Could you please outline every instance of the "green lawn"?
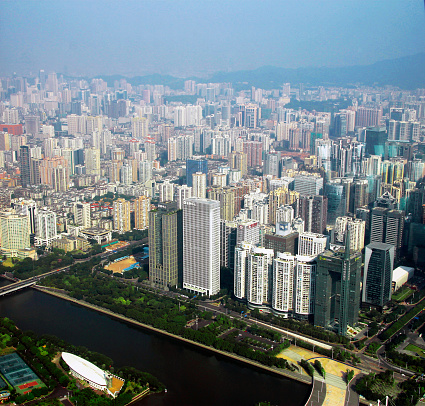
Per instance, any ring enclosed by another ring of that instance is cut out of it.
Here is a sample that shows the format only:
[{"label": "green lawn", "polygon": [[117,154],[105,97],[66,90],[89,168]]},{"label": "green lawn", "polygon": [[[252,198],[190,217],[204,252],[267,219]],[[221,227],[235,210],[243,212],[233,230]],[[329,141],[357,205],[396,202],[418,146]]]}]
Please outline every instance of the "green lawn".
[{"label": "green lawn", "polygon": [[409,344],[405,349],[405,350],[410,351],[412,351],[413,353],[420,354],[418,355],[425,358],[425,350],[424,350],[421,348],[412,344]]},{"label": "green lawn", "polygon": [[405,286],[401,288],[396,292],[392,295],[392,299],[398,302],[401,302],[405,300],[413,293],[413,290],[407,286]]},{"label": "green lawn", "polygon": [[2,265],[8,267],[12,267],[15,265],[12,262],[12,258],[8,257],[10,258],[8,258],[2,262]]}]

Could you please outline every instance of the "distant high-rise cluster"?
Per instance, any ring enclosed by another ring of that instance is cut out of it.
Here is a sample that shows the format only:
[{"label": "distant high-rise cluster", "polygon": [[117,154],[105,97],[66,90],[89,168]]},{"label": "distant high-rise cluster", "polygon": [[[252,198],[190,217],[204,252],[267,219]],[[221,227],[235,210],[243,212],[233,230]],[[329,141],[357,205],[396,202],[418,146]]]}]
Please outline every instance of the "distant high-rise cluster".
[{"label": "distant high-rise cluster", "polygon": [[[216,295],[224,288],[252,309],[310,321],[317,326],[344,334],[357,323],[360,305],[384,307],[399,284],[393,281],[393,270],[406,260],[418,267],[425,266],[425,89],[401,90],[394,87],[316,87],[300,83],[281,83],[270,89],[224,83],[202,83],[187,79],[181,89],[137,83],[123,77],[110,84],[98,77],[91,79],[75,79],[42,70],[37,76],[0,78],[0,199],[1,251],[4,256],[36,258],[36,248],[82,250],[95,243],[106,246],[111,240],[149,238],[149,280],[153,287],[164,289],[179,287],[198,295]],[[314,101],[327,108],[308,111]],[[295,100],[302,108],[290,108]],[[339,110],[336,100],[345,100]]]}]

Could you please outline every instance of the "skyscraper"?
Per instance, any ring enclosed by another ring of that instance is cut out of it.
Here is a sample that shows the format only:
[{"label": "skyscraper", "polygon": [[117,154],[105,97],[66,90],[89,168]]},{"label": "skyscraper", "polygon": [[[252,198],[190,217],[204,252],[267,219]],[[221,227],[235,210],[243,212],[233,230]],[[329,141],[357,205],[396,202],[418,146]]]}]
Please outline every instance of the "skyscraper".
[{"label": "skyscraper", "polygon": [[114,229],[120,233],[124,233],[131,230],[130,219],[130,202],[122,198],[119,198],[113,202],[113,219]]},{"label": "skyscraper", "polygon": [[149,228],[149,214],[151,203],[151,199],[146,196],[140,196],[134,201],[135,221],[135,229],[142,230]]},{"label": "skyscraper", "polygon": [[9,257],[28,256],[30,255],[25,255],[25,251],[30,248],[30,232],[29,215],[25,214],[17,214],[14,209],[10,209],[4,210],[0,213],[1,253]]},{"label": "skyscraper", "polygon": [[287,252],[283,253],[278,253],[277,257],[273,261],[273,273],[272,296],[272,308],[287,318],[293,311],[293,297],[294,279],[296,267],[296,257]]},{"label": "skyscraper", "polygon": [[163,288],[181,285],[182,278],[183,260],[182,227],[182,211],[177,209],[176,203],[171,202],[158,204],[158,209],[149,212],[149,279],[155,286]]},{"label": "skyscraper", "polygon": [[204,173],[206,176],[208,173],[208,163],[207,159],[201,158],[203,159],[187,159],[186,162],[186,182],[189,187],[193,187],[193,182],[192,175],[198,172]]},{"label": "skyscraper", "polygon": [[326,196],[321,196],[317,195],[313,196],[309,196],[301,195],[297,201],[296,212],[296,216],[302,218],[305,223],[305,231],[316,233],[324,233],[326,229],[327,219],[327,209],[328,205]]},{"label": "skyscraper", "polygon": [[75,203],[74,204],[74,220],[75,224],[83,227],[84,228],[90,228],[91,226],[91,214],[90,203],[84,202],[77,202]]},{"label": "skyscraper", "polygon": [[218,293],[220,289],[220,203],[217,201],[199,198],[189,198],[184,201],[183,216],[183,288],[202,294],[210,295],[214,295]]},{"label": "skyscraper", "polygon": [[260,247],[253,246],[247,256],[247,285],[246,298],[249,306],[254,307],[261,307],[264,305],[271,303],[271,287],[272,283],[271,272],[274,254],[273,250]]},{"label": "skyscraper", "polygon": [[201,172],[197,172],[192,175],[193,182],[192,191],[192,195],[193,197],[204,198],[206,197],[206,174]]},{"label": "skyscraper", "polygon": [[20,146],[20,170],[21,184],[23,188],[25,188],[31,185],[30,172],[30,165],[31,161],[30,150],[29,146],[25,145],[21,145],[23,146]]},{"label": "skyscraper", "polygon": [[312,256],[314,257],[326,250],[328,243],[328,237],[324,235],[307,232],[299,233],[298,251],[298,255],[305,256]]},{"label": "skyscraper", "polygon": [[333,330],[342,335],[346,335],[348,326],[357,324],[360,301],[361,255],[360,251],[351,251],[347,242],[346,246],[337,251],[332,251],[328,250],[319,255],[317,266],[316,288],[314,318],[314,325]]},{"label": "skyscraper", "polygon": [[391,300],[392,272],[394,267],[395,247],[389,244],[378,242],[373,242],[366,246],[365,255],[365,261],[363,283],[362,302],[377,306],[384,306],[387,302]]},{"label": "skyscraper", "polygon": [[371,219],[370,242],[381,242],[394,245],[396,252],[396,256],[398,256],[402,247],[404,224],[404,211],[389,209],[382,207],[376,207],[372,209]]},{"label": "skyscraper", "polygon": [[53,240],[57,238],[57,228],[56,213],[45,208],[38,211],[36,217],[36,221],[35,246],[44,246],[48,247],[52,244]]}]

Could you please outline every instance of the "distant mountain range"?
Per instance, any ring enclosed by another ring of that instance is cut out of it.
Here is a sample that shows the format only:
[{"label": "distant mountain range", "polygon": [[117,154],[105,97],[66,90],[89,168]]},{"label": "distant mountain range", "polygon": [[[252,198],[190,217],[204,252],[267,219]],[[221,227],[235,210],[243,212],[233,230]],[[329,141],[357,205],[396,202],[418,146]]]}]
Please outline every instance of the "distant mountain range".
[{"label": "distant mountain range", "polygon": [[[368,85],[391,85],[406,89],[412,89],[425,87],[425,52],[415,55],[388,60],[380,61],[370,65],[365,65],[334,68],[323,67],[319,68],[298,68],[294,69],[266,66],[253,70],[246,70],[230,72],[219,72],[206,79],[202,79],[193,77],[184,79],[171,76],[158,74],[125,78],[131,85],[150,84],[163,84],[175,89],[182,88],[185,80],[192,79],[202,83],[209,82],[230,82],[237,88],[249,88],[253,86],[265,89],[277,88],[288,82],[293,85],[301,83],[313,86],[327,85],[346,86],[359,84]],[[111,85],[114,81],[125,77],[120,75],[100,76]]]}]

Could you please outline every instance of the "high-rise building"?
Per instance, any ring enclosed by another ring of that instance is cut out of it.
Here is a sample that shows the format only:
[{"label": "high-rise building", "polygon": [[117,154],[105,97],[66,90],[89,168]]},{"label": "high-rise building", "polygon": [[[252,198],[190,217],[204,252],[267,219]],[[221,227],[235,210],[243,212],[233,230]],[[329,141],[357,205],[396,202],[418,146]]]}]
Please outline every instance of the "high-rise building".
[{"label": "high-rise building", "polygon": [[20,147],[20,170],[21,184],[23,188],[25,188],[31,185],[30,168],[30,160],[31,162],[30,150],[29,146],[25,145],[24,145]]},{"label": "high-rise building", "polygon": [[35,235],[36,219],[36,215],[38,211],[37,204],[34,200],[13,199],[11,203],[12,208],[14,209],[17,214],[21,214],[29,217],[29,229],[30,234]]},{"label": "high-rise building", "polygon": [[305,227],[305,231],[321,234],[325,232],[326,228],[327,220],[327,197],[318,195],[312,196],[301,195],[296,203],[296,216],[302,218],[304,221]]},{"label": "high-rise building", "polygon": [[176,202],[177,200],[178,209],[182,210],[183,208],[183,203],[186,198],[188,198],[192,197],[192,188],[187,186],[187,185],[176,186]]},{"label": "high-rise building", "polygon": [[86,170],[86,174],[91,175],[100,175],[100,150],[96,148],[89,148],[84,150],[84,158]]},{"label": "high-rise building", "polygon": [[53,241],[58,237],[57,232],[57,228],[56,213],[45,208],[41,209],[43,210],[39,210],[36,216],[36,221],[35,246],[43,246],[50,247]]},{"label": "high-rise building", "polygon": [[309,175],[296,175],[294,178],[294,190],[302,195],[321,195],[323,192],[323,178],[319,176]]},{"label": "high-rise building", "polygon": [[309,256],[297,255],[297,260],[296,273],[294,277],[295,282],[294,285],[294,296],[295,294],[294,313],[295,317],[301,319],[308,319],[314,314],[314,308],[316,288],[316,271],[317,265],[315,256]]},{"label": "high-rise building", "polygon": [[298,255],[305,256],[310,256],[314,257],[320,254],[325,251],[328,245],[328,236],[323,235],[309,232],[303,232],[299,234],[298,247]]},{"label": "high-rise building", "polygon": [[400,250],[402,246],[404,226],[404,211],[389,209],[382,207],[376,207],[372,209],[371,218],[370,238],[370,242],[378,242],[390,244],[394,246],[396,250],[396,256],[400,255]]},{"label": "high-rise building", "polygon": [[13,208],[1,211],[0,216],[1,248],[2,255],[6,255],[8,257],[21,257],[32,256],[26,254],[30,247],[30,229],[29,216],[24,214],[17,214]]},{"label": "high-rise building", "polygon": [[288,252],[277,253],[277,257],[273,261],[273,273],[272,296],[272,308],[284,317],[287,317],[293,313],[294,307],[294,279],[296,268],[296,257]]},{"label": "high-rise building", "polygon": [[381,124],[382,116],[382,108],[371,108],[360,106],[357,110],[356,118],[355,122],[356,127],[369,127],[378,126]]},{"label": "high-rise building", "polygon": [[287,231],[289,232],[282,235],[278,234],[278,229],[283,223],[277,223],[276,226],[277,234],[270,234],[266,233],[264,236],[264,245],[266,249],[271,249],[275,252],[275,256],[279,253],[289,253],[292,255],[296,255],[297,251],[298,239],[298,233],[294,232],[290,229]]},{"label": "high-rise building", "polygon": [[196,173],[204,173],[206,176],[208,173],[208,160],[203,158],[199,159],[187,159],[186,162],[186,182],[189,187],[193,187],[193,180],[192,176]]},{"label": "high-rise building", "polygon": [[177,209],[175,202],[159,204],[157,209],[149,212],[149,279],[154,286],[162,288],[181,286],[182,280],[183,265],[182,222],[182,211]]},{"label": "high-rise building", "polygon": [[360,295],[361,267],[362,257],[360,251],[351,251],[348,244],[335,252],[328,250],[318,256],[316,283],[314,317],[314,324],[334,331],[342,335],[347,335],[347,326],[354,326],[358,321],[358,316],[360,304]]},{"label": "high-rise building", "polygon": [[327,224],[334,225],[337,217],[345,216],[346,212],[347,202],[347,191],[346,185],[342,183],[340,179],[332,179],[326,183],[325,188],[325,193],[324,193],[327,198],[328,205],[327,210]]},{"label": "high-rise building", "polygon": [[160,202],[169,202],[174,200],[174,183],[170,183],[170,182],[167,178],[163,183],[159,183],[158,185],[159,193],[159,198]]},{"label": "high-rise building", "polygon": [[91,226],[91,214],[90,203],[84,202],[77,202],[75,203],[74,204],[74,222],[75,224],[83,227],[84,228],[90,228]]},{"label": "high-rise building", "polygon": [[260,226],[258,222],[253,220],[244,220],[228,221],[222,220],[220,226],[220,265],[223,267],[229,268],[233,271],[235,264],[235,249],[237,245],[243,242],[258,245],[260,241]]},{"label": "high-rise building", "polygon": [[183,215],[183,288],[202,294],[210,295],[214,295],[218,293],[220,289],[220,203],[217,201],[193,197],[189,198],[184,201]]},{"label": "high-rise building", "polygon": [[146,138],[148,135],[148,122],[146,118],[144,117],[133,117],[131,120],[132,135],[134,139],[140,140]]},{"label": "high-rise building", "polygon": [[365,221],[360,219],[356,219],[349,217],[344,216],[336,218],[335,226],[333,230],[333,243],[340,244],[345,246],[347,241],[348,231],[350,229],[350,249],[356,251],[360,251],[364,248],[365,230]]},{"label": "high-rise building", "polygon": [[271,277],[271,272],[274,254],[273,250],[260,247],[253,246],[247,256],[247,273],[246,282],[247,286],[246,297],[249,306],[254,307],[261,307],[264,305],[269,305],[271,302],[271,286],[272,282]]},{"label": "high-rise building", "polygon": [[373,242],[366,246],[365,253],[365,261],[363,281],[362,302],[381,307],[391,300],[392,282],[392,274],[394,266],[395,252],[395,247],[392,245],[380,242]]},{"label": "high-rise building", "polygon": [[151,199],[146,196],[140,196],[134,201],[135,221],[135,229],[142,230],[149,228],[149,212],[151,208]]},{"label": "high-rise building", "polygon": [[366,148],[365,152],[368,154],[373,155],[384,157],[385,153],[385,143],[388,139],[387,132],[385,127],[371,127],[366,130]]},{"label": "high-rise building", "polygon": [[194,197],[205,198],[206,196],[206,177],[205,173],[199,172],[192,174],[192,196]]},{"label": "high-rise building", "polygon": [[113,219],[114,229],[120,233],[124,233],[131,230],[130,215],[130,202],[122,198],[119,198],[113,202]]},{"label": "high-rise building", "polygon": [[262,142],[258,141],[245,141],[243,144],[243,151],[246,155],[247,159],[247,166],[250,167],[262,166],[262,154],[263,146]]},{"label": "high-rise building", "polygon": [[231,187],[226,186],[226,187],[213,186],[209,191],[209,199],[216,200],[220,202],[220,207],[221,215],[220,213],[221,220],[225,220],[230,221],[234,218],[237,213],[235,213],[235,188]]}]

